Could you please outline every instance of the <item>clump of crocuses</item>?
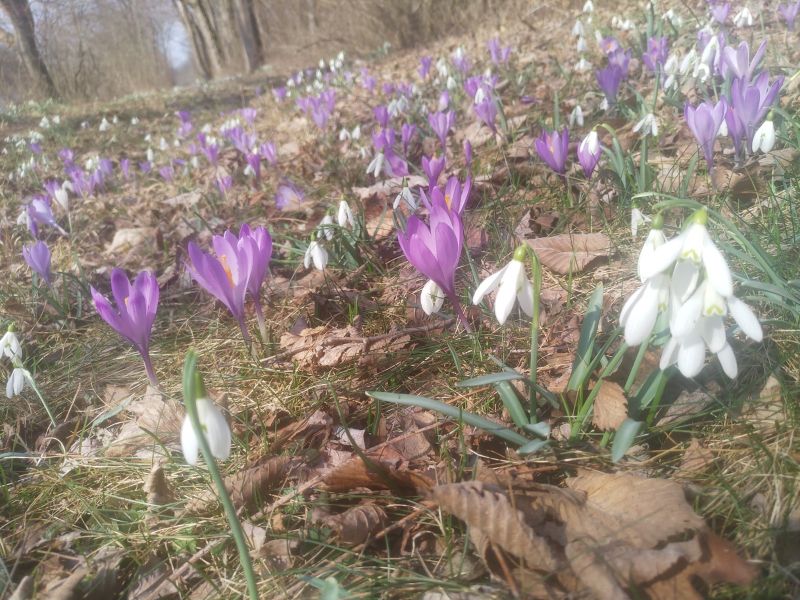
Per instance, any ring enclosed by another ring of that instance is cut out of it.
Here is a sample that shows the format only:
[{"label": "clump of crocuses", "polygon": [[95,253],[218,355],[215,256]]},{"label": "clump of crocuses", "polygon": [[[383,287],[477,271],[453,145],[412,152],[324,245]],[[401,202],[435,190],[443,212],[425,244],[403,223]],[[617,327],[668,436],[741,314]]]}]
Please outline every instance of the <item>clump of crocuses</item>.
[{"label": "clump of crocuses", "polygon": [[148,377],[153,386],[157,386],[158,382],[149,353],[149,347],[152,327],[157,311],[159,299],[159,289],[156,277],[152,273],[145,271],[140,272],[132,283],[122,269],[114,268],[111,275],[111,283],[112,293],[116,306],[112,305],[110,301],[92,286],[90,290],[96,310],[109,325],[132,344],[142,357]]}]

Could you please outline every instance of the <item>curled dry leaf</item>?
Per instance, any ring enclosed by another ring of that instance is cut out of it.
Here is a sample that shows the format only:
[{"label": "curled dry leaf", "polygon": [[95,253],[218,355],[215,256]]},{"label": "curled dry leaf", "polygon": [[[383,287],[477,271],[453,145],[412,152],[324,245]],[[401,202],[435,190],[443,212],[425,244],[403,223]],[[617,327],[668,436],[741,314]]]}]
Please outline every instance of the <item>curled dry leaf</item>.
[{"label": "curled dry leaf", "polygon": [[682,488],[672,481],[652,479],[622,473],[612,474],[584,472],[567,480],[568,489],[539,484],[527,484],[509,488],[476,481],[435,487],[431,495],[445,510],[461,518],[523,566],[523,571],[512,565],[518,577],[534,577],[542,581],[520,581],[522,589],[537,589],[543,582],[552,591],[586,594],[604,600],[632,598],[628,591],[635,590],[653,600],[701,599],[692,582],[698,579],[707,584],[726,581],[745,585],[755,577],[755,570],[737,555],[732,545],[710,532],[685,499]]},{"label": "curled dry leaf", "polygon": [[375,504],[369,503],[353,507],[340,514],[329,517],[322,523],[332,529],[338,541],[345,545],[358,545],[366,542],[372,534],[384,528],[388,521],[388,517],[383,509]]},{"label": "curled dry leaf", "polygon": [[627,399],[621,386],[614,382],[607,380],[601,380],[597,385],[599,388],[594,400],[592,423],[599,429],[605,431],[617,429],[627,416]]},{"label": "curled dry leaf", "polygon": [[433,485],[432,479],[422,472],[409,469],[408,463],[391,445],[369,450],[365,453],[368,463],[359,456],[354,456],[349,460],[325,474],[322,487],[330,491],[347,491],[357,488],[364,488],[374,490],[390,490],[400,496],[421,495],[428,492]]},{"label": "curled dry leaf", "polygon": [[[278,456],[265,458],[256,462],[251,466],[225,478],[224,482],[230,497],[237,509],[244,508],[248,512],[254,512],[267,495],[283,483],[290,472],[303,463],[302,459],[295,457]],[[187,513],[196,514],[205,514],[216,507],[216,493],[209,491],[189,501],[185,509]]]},{"label": "curled dry leaf", "polygon": [[134,414],[134,419],[125,422],[117,434],[116,438],[105,450],[105,455],[111,457],[134,456],[142,458],[151,458],[162,451],[162,445],[175,450],[179,448],[178,439],[183,417],[183,409],[177,401],[163,397],[155,387],[148,386],[143,397],[132,399],[126,407],[126,413]]},{"label": "curled dry leaf", "polygon": [[660,418],[657,424],[662,427],[686,420],[700,413],[714,402],[714,397],[702,389],[697,389],[693,391],[685,390],[681,391],[677,398],[670,404],[664,416]]},{"label": "curled dry leaf", "polygon": [[174,501],[174,494],[164,472],[163,465],[161,462],[155,462],[144,484],[143,488],[147,495],[147,503],[152,506],[159,506],[168,504]]},{"label": "curled dry leaf", "polygon": [[599,233],[589,234],[562,234],[550,237],[527,239],[526,243],[535,251],[542,264],[558,274],[564,275],[583,271],[608,258],[612,247],[610,239],[605,234]]}]

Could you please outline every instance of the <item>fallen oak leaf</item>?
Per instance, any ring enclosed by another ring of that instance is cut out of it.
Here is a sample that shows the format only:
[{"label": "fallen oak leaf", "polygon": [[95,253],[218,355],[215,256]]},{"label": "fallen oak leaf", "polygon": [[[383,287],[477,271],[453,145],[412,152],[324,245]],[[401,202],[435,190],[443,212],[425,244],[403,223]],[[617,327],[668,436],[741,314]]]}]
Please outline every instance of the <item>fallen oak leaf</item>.
[{"label": "fallen oak leaf", "polygon": [[610,238],[602,233],[594,233],[590,234],[560,234],[555,236],[530,239],[524,240],[533,249],[542,264],[558,274],[564,275],[583,271],[608,258],[612,247]]},{"label": "fallen oak leaf", "polygon": [[347,545],[358,545],[366,542],[372,534],[384,527],[389,520],[383,508],[371,503],[367,503],[353,507],[340,514],[328,517],[323,521],[323,525],[333,530],[335,536],[340,543]]},{"label": "fallen oak leaf", "polygon": [[594,426],[603,431],[616,430],[627,417],[627,400],[623,388],[617,383],[607,380],[602,380],[595,385],[599,387],[594,400],[592,420]]}]

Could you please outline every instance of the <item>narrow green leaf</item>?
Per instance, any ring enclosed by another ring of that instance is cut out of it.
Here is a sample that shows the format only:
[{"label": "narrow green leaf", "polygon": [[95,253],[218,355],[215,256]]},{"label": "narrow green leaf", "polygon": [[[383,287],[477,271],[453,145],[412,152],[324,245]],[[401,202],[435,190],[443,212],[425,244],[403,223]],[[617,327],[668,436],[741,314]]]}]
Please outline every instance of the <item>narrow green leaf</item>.
[{"label": "narrow green leaf", "polygon": [[507,381],[503,381],[495,385],[497,391],[513,422],[519,427],[523,427],[528,424],[529,418],[518,397],[514,388]]},{"label": "narrow green leaf", "polygon": [[574,392],[581,387],[590,373],[589,366],[592,360],[592,353],[597,330],[602,314],[602,305],[603,287],[602,282],[593,292],[588,303],[582,326],[576,355],[567,389]]},{"label": "narrow green leaf", "polygon": [[548,440],[533,440],[524,445],[517,450],[517,454],[524,455],[532,454],[537,452],[543,448],[548,446],[549,444]]},{"label": "narrow green leaf", "polygon": [[644,423],[640,421],[636,421],[630,418],[626,418],[616,431],[612,445],[611,456],[613,463],[618,462],[632,445],[636,437],[640,431]]},{"label": "narrow green leaf", "polygon": [[548,438],[551,430],[550,425],[546,422],[542,421],[537,423],[531,423],[525,424],[522,428],[528,432],[540,437],[544,438]]},{"label": "narrow green leaf", "polygon": [[524,380],[525,376],[515,371],[503,371],[497,373],[487,374],[464,380],[456,384],[456,387],[465,388],[476,387],[515,380]]},{"label": "narrow green leaf", "polygon": [[433,399],[416,395],[374,391],[367,391],[367,395],[378,400],[398,404],[418,407],[437,412],[452,419],[459,420],[520,446],[527,444],[530,440],[512,430],[492,421]]}]

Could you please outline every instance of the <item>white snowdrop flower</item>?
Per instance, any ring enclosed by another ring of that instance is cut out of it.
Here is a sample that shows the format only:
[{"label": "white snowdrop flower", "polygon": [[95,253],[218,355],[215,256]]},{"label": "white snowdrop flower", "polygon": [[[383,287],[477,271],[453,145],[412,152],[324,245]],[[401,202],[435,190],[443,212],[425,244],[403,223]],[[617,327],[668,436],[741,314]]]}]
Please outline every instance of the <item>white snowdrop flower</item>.
[{"label": "white snowdrop flower", "polygon": [[600,110],[605,111],[609,110],[609,104],[607,98],[604,97],[599,106]]},{"label": "white snowdrop flower", "polygon": [[248,177],[251,177],[255,175],[255,171],[252,166],[248,163],[244,168],[243,170],[243,174]]},{"label": "white snowdrop flower", "polygon": [[422,308],[426,315],[431,315],[440,311],[443,305],[445,299],[445,295],[441,288],[432,280],[429,280],[424,286],[421,292],[420,299],[421,308]]},{"label": "white snowdrop flower", "polygon": [[138,124],[140,122],[138,117],[135,116],[131,118],[130,123],[130,124],[134,126]]},{"label": "white snowdrop flower", "polygon": [[693,72],[693,77],[702,83],[706,82],[709,78],[711,74],[711,71],[709,66],[703,63],[698,62],[695,66]]},{"label": "white snowdrop flower", "polygon": [[320,222],[317,228],[317,235],[318,239],[324,237],[329,241],[333,239],[335,231],[333,227],[334,223],[333,219],[330,214],[326,214]]},{"label": "white snowdrop flower", "polygon": [[569,117],[569,121],[570,127],[574,127],[576,125],[579,127],[583,127],[584,123],[584,117],[582,109],[580,105],[576,105],[571,112]]},{"label": "white snowdrop flower", "polygon": [[643,136],[650,135],[654,137],[658,137],[659,128],[658,121],[653,113],[647,113],[633,128],[633,132],[638,132],[641,130]]},{"label": "white snowdrop flower", "polygon": [[584,13],[592,13],[594,10],[594,6],[592,0],[587,0],[584,4],[582,9]]},{"label": "white snowdrop flower", "polygon": [[354,229],[355,225],[354,215],[349,205],[345,200],[341,200],[338,207],[337,216],[337,224],[343,228],[347,226]]},{"label": "white snowdrop flower", "polygon": [[69,206],[68,185],[70,189],[72,184],[68,181],[64,181],[60,187],[55,190],[54,195],[54,199],[58,204],[65,212],[69,212]]},{"label": "white snowdrop flower", "polygon": [[387,168],[385,158],[383,152],[377,152],[372,160],[367,167],[366,172],[368,174],[372,174],[376,178],[378,178],[381,172],[386,168]]},{"label": "white snowdrop flower", "polygon": [[677,80],[675,74],[669,74],[665,80],[663,86],[666,91],[673,88],[677,88]]},{"label": "white snowdrop flower", "polygon": [[152,148],[148,146],[146,153],[146,160],[151,163],[154,161],[154,152]]},{"label": "white snowdrop flower", "polygon": [[328,263],[329,255],[325,248],[314,239],[309,245],[305,253],[304,260],[304,267],[309,268],[313,262],[314,267],[319,271],[323,271]]},{"label": "white snowdrop flower", "polygon": [[361,130],[360,125],[356,125],[351,132],[350,135],[353,140],[359,140],[361,136]]},{"label": "white snowdrop flower", "polygon": [[408,186],[404,186],[401,191],[397,195],[393,204],[393,209],[397,209],[401,202],[405,202],[406,205],[414,212],[418,207],[418,203],[412,191]]},{"label": "white snowdrop flower", "polygon": [[446,62],[442,56],[437,61],[435,65],[439,76],[442,78],[446,78],[449,74],[449,70]]},{"label": "white snowdrop flower", "polygon": [[583,57],[574,65],[574,70],[578,73],[583,73],[587,72],[592,69],[592,64]]},{"label": "white snowdrop flower", "polygon": [[60,124],[61,120],[61,119],[60,115],[54,115],[52,119],[52,123],[57,125]]},{"label": "white snowdrop flower", "polygon": [[658,274],[648,280],[630,296],[621,309],[619,321],[624,330],[625,342],[630,346],[636,346],[646,341],[655,327],[659,313],[667,311],[669,304],[670,278],[663,274]]},{"label": "white snowdrop flower", "polygon": [[759,150],[764,153],[769,153],[774,146],[776,138],[773,122],[771,119],[767,118],[756,131],[753,138],[752,147],[752,151],[755,155]]},{"label": "white snowdrop flower", "polygon": [[212,132],[212,127],[210,123],[207,123],[201,128],[201,132],[208,135]]},{"label": "white snowdrop flower", "polygon": [[638,234],[638,230],[640,226],[645,225],[651,219],[643,214],[639,208],[634,207],[631,212],[631,231],[632,237],[636,238]]},{"label": "white snowdrop flower", "polygon": [[144,136],[144,142],[148,144],[150,144],[152,140],[152,135],[149,133]]},{"label": "white snowdrop flower", "polygon": [[192,169],[197,169],[199,166],[199,158],[195,155],[190,159],[190,163],[189,163]]},{"label": "white snowdrop flower", "polygon": [[346,128],[342,128],[339,133],[338,138],[339,140],[343,142],[345,141],[349,141],[351,137],[350,132]]},{"label": "white snowdrop flower", "polygon": [[683,25],[683,20],[680,14],[673,9],[669,9],[661,18],[670,22],[674,28],[678,29]]},{"label": "white snowdrop flower", "polygon": [[41,120],[40,121],[38,126],[43,129],[46,129],[50,127],[50,121],[47,116],[43,116]]},{"label": "white snowdrop flower", "polygon": [[454,77],[448,75],[446,83],[446,86],[448,90],[453,90],[457,87],[457,83]]},{"label": "white snowdrop flower", "polygon": [[701,267],[703,267],[707,278],[716,292],[722,296],[727,297],[733,295],[733,284],[730,270],[724,257],[711,238],[706,227],[707,213],[699,210],[692,218],[691,224],[679,235],[657,248],[646,264],[642,265],[642,275],[645,280],[657,273],[665,271],[677,261],[684,264],[677,264],[673,279],[678,279],[679,287],[694,291],[694,286],[690,284],[683,285],[684,281],[696,281]]},{"label": "white snowdrop flower", "polygon": [[[203,430],[203,434],[214,457],[220,460],[226,460],[230,454],[232,442],[230,428],[225,418],[221,412],[209,398],[200,398],[195,401],[200,424]],[[196,432],[193,427],[188,415],[183,420],[181,431],[181,445],[183,454],[187,463],[191,465],[196,465],[200,448],[200,443]]]},{"label": "white snowdrop flower", "polygon": [[588,46],[584,37],[580,36],[577,41],[576,48],[577,52],[579,53],[583,53],[588,51]]},{"label": "white snowdrop flower", "polygon": [[485,295],[493,291],[498,290],[495,300],[495,316],[501,325],[506,322],[516,302],[519,302],[520,307],[529,317],[533,315],[533,286],[526,275],[524,262],[527,251],[525,247],[520,247],[515,251],[514,256],[508,264],[482,281],[473,295],[472,302],[476,305],[481,303]]},{"label": "white snowdrop flower", "polygon": [[6,396],[10,399],[20,394],[24,389],[26,381],[31,377],[29,372],[25,369],[21,367],[15,367],[12,371],[7,382],[6,389]]},{"label": "white snowdrop flower", "polygon": [[20,342],[14,331],[8,330],[0,339],[0,357],[4,356],[13,361],[16,360],[21,360],[22,356],[22,351]]},{"label": "white snowdrop flower", "polygon": [[710,38],[703,51],[700,58],[700,62],[708,66],[709,68],[714,65],[721,50],[720,45],[719,38],[715,35]]},{"label": "white snowdrop flower", "polygon": [[727,122],[723,119],[721,123],[717,137],[719,137],[723,138],[728,136],[728,129]]},{"label": "white snowdrop flower", "polygon": [[670,53],[667,59],[664,64],[663,68],[665,73],[669,75],[674,75],[678,74],[679,70],[679,65],[677,56],[673,53]]},{"label": "white snowdrop flower", "polygon": [[169,146],[167,142],[164,137],[161,137],[159,143],[159,148],[161,151],[165,151],[169,149]]},{"label": "white snowdrop flower", "polygon": [[114,115],[112,119],[112,123],[115,124],[119,123],[118,122],[118,116],[116,115]]},{"label": "white snowdrop flower", "polygon": [[583,37],[585,34],[585,29],[582,22],[578,18],[575,22],[571,31],[572,35],[576,37]]},{"label": "white snowdrop flower", "polygon": [[751,12],[747,6],[744,6],[733,18],[733,22],[736,27],[749,27],[753,26],[754,20],[753,16]]},{"label": "white snowdrop flower", "polygon": [[109,123],[105,117],[104,116],[99,126],[99,130],[100,132],[104,132],[108,130],[110,128],[110,124]]},{"label": "white snowdrop flower", "polygon": [[85,129],[89,127],[89,125],[88,121],[82,121],[80,127],[82,128],[80,129]]}]

